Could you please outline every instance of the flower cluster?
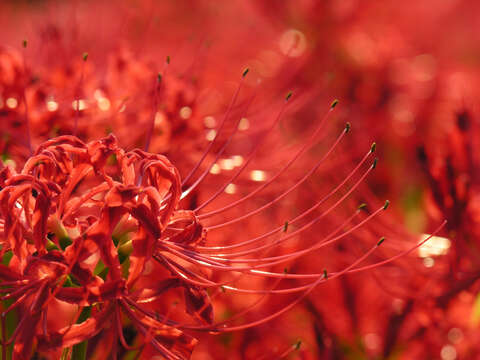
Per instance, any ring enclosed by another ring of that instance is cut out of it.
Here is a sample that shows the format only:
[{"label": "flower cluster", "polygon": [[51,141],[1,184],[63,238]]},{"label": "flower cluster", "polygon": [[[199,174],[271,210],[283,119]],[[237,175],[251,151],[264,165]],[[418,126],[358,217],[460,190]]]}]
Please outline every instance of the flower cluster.
[{"label": "flower cluster", "polygon": [[[170,242],[189,246],[203,241],[203,230],[189,211],[176,211],[181,192],[178,172],[165,157],[145,153],[141,151],[125,152],[118,147],[113,136],[86,144],[72,136],[63,136],[43,143],[18,174],[8,167],[4,168],[1,175],[2,253],[4,259],[8,258],[7,265],[1,266],[3,300],[11,299],[15,300],[4,313],[20,308],[21,317],[13,335],[4,344],[14,343],[14,358],[26,359],[30,357],[35,341],[41,351],[67,347],[93,337],[102,330],[109,331],[127,347],[122,332],[121,318],[122,312],[162,355],[172,359],[187,357],[196,341],[158,316],[150,314],[141,304],[155,300],[170,288],[184,287],[189,312],[209,322],[212,314],[206,293],[176,277],[146,281],[144,273],[146,264],[155,257],[161,256],[163,239],[168,237]],[[51,318],[60,301],[78,307],[77,314],[63,324],[58,320],[51,326]],[[87,309],[92,316],[77,325],[75,320]],[[199,314],[194,311],[206,307]]]},{"label": "flower cluster", "polygon": [[[346,199],[376,166],[376,159],[346,193],[327,209],[315,215],[316,210],[355,174],[375,150],[374,144],[360,163],[340,185],[302,213],[273,229],[249,239],[216,246],[206,246],[206,233],[247,219],[272,206],[299,186],[333,150],[350,128],[348,123],[341,135],[318,163],[302,179],[267,203],[232,219],[204,227],[203,222],[250,199],[280,176],[310,146],[309,141],[269,180],[241,198],[217,209],[201,213],[202,209],[216,199],[220,193],[240,175],[248,162],[208,199],[191,210],[182,210],[181,203],[204,179],[222,152],[217,152],[214,159],[191,186],[185,185],[201,164],[194,168],[182,183],[179,173],[166,157],[137,150],[127,152],[119,147],[114,136],[86,143],[71,135],[57,137],[43,143],[27,161],[19,173],[7,166],[0,171],[0,188],[1,248],[3,263],[1,270],[3,301],[11,301],[2,312],[3,356],[7,355],[7,347],[13,343],[14,359],[28,359],[34,350],[44,354],[55,354],[82,351],[87,354],[87,339],[96,344],[88,347],[88,352],[102,358],[119,355],[118,343],[127,351],[141,347],[143,354],[156,353],[170,359],[188,358],[196,342],[190,331],[228,332],[260,325],[283,314],[301,301],[319,284],[349,272],[359,272],[385,263],[360,266],[382,243],[383,238],[341,271],[295,274],[277,268],[345,238],[387,208],[388,202],[364,218],[354,222],[360,210],[324,237],[303,249],[296,247],[285,252],[283,245],[295,239],[322,219]],[[225,292],[257,297],[255,301],[227,320],[215,320],[209,293],[216,297]],[[252,320],[249,313],[269,295],[295,295],[291,301],[281,303],[274,313]],[[14,310],[20,315],[13,332],[8,338],[6,318]],[[129,344],[124,335],[125,324],[130,324],[135,334],[135,345]],[[171,302],[183,293],[183,311],[171,309]],[[247,320],[240,324],[234,323],[248,314]],[[275,248],[275,254],[267,254]]]},{"label": "flower cluster", "polygon": [[[167,74],[166,63],[159,82],[157,75],[156,65],[139,59],[125,49],[120,49],[109,54],[105,69],[100,69],[101,65],[90,60],[88,54],[70,58],[65,63],[30,66],[23,53],[11,48],[1,47],[0,52],[0,116],[2,120],[0,124],[0,152],[3,161],[10,160],[22,164],[34,148],[44,141],[56,136],[73,134],[84,140],[93,140],[107,135],[113,131],[124,148],[142,147],[149,131],[153,132],[149,149],[154,152],[176,154],[182,139],[194,137],[200,129],[201,123],[195,119],[197,109],[195,101],[196,89],[192,83],[184,80],[173,74]],[[188,146],[194,148],[197,142],[191,141]],[[153,129],[149,129],[153,122]]]},{"label": "flower cluster", "polygon": [[[458,53],[468,53],[467,33],[454,20],[475,13],[473,4],[452,2],[435,7],[399,7],[396,1],[385,1],[380,4],[286,1],[274,5],[269,1],[233,1],[213,7],[207,2],[118,1],[114,22],[109,1],[55,3],[43,0],[32,5],[1,3],[2,44],[23,44],[23,50],[0,47],[0,202],[2,358],[74,358],[189,358],[198,338],[197,358],[286,358],[303,343],[299,357],[439,357],[452,360],[452,348],[462,357],[476,347],[476,327],[469,322],[477,285],[478,181],[474,117],[461,113],[443,148],[429,144],[415,158],[415,147],[443,124],[461,91],[475,89],[470,65],[453,66]],[[427,232],[420,202],[422,192],[429,193],[426,209],[436,225],[446,217],[452,246],[437,253],[412,252],[430,238],[409,233],[400,223],[403,215],[416,231]],[[326,93],[341,97],[341,110],[316,122]],[[365,184],[375,167],[373,138],[390,161]],[[273,100],[294,87],[295,97],[277,113]],[[245,65],[251,70],[238,87],[230,75]],[[377,220],[389,204],[377,199],[387,194],[394,197],[394,212]],[[452,44],[448,63],[442,41],[427,47],[433,37],[448,38]],[[425,169],[430,188],[420,186],[421,171],[405,171],[407,165]],[[421,17],[430,31],[418,33],[415,19]],[[460,343],[450,339],[450,332],[463,331],[465,339]],[[355,132],[348,125],[337,130],[337,121],[352,121]],[[23,22],[33,25],[35,36],[21,26]],[[399,209],[411,199],[414,209]],[[388,243],[377,250],[386,235]],[[370,269],[366,277],[357,274]]]}]

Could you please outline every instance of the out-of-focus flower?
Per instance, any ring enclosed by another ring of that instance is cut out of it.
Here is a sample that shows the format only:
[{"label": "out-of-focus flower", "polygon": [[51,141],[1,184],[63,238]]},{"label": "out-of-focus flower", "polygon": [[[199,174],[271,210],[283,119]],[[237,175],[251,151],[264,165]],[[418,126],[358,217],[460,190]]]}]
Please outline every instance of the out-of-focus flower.
[{"label": "out-of-focus flower", "polygon": [[[12,49],[0,49],[2,77],[0,91],[0,108],[2,119],[0,130],[1,138],[1,153],[4,160],[23,161],[29,155],[29,148],[55,136],[69,134],[75,134],[82,139],[89,140],[104,136],[114,130],[122,146],[129,148],[140,147],[144,144],[153,117],[155,117],[152,142],[149,147],[152,151],[170,154],[177,154],[183,138],[192,138],[201,131],[203,125],[196,113],[196,90],[193,84],[163,70],[160,83],[154,65],[136,59],[126,50],[120,50],[111,54],[106,70],[99,71],[95,66],[95,60],[88,60],[88,54],[84,54],[84,58],[72,58],[70,63],[57,67],[51,66],[45,69],[38,65],[30,69],[25,64],[21,54]],[[198,143],[191,141],[183,145],[189,145],[194,152]],[[188,164],[189,159],[185,159],[183,165]],[[25,128],[28,121],[31,129]]]},{"label": "out-of-focus flower", "polygon": [[[457,113],[452,122],[437,133],[427,137],[418,148],[418,158],[422,166],[428,182],[428,191],[425,198],[426,207],[431,219],[435,220],[441,217],[447,217],[447,238],[440,238],[432,244],[443,245],[443,258],[432,256],[431,260],[436,269],[436,284],[433,303],[438,314],[430,321],[443,324],[440,336],[436,334],[441,340],[435,346],[447,346],[452,330],[462,334],[458,341],[453,341],[451,347],[460,358],[478,352],[478,345],[474,339],[477,331],[479,278],[478,258],[479,254],[478,240],[479,232],[478,220],[479,178],[478,169],[479,159],[474,149],[478,147],[478,123],[471,110],[463,109]],[[444,146],[437,146],[440,142]]]},{"label": "out-of-focus flower", "polygon": [[[480,181],[478,171],[478,157],[474,150],[478,144],[478,125],[470,111],[465,110],[457,113],[456,120],[448,133],[443,135],[445,146],[440,148],[428,145],[418,148],[418,156],[424,167],[429,182],[430,190],[429,208],[433,217],[446,216],[448,220],[448,228],[452,231],[451,235],[455,238],[453,242],[460,252],[468,242],[477,249],[475,238],[478,234],[478,230],[475,225],[478,218],[478,189]],[[458,257],[455,261],[461,261]]]}]

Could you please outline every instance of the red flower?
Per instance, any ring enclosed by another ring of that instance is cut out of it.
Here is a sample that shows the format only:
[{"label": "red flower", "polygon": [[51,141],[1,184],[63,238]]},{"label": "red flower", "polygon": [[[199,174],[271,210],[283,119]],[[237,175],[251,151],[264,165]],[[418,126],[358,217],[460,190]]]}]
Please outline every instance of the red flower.
[{"label": "red flower", "polygon": [[[15,303],[6,312],[17,307],[21,310],[21,319],[13,335],[5,344],[15,342],[14,357],[27,360],[35,343],[40,352],[54,352],[91,339],[101,332],[103,342],[110,343],[113,356],[117,355],[117,339],[127,350],[132,348],[123,337],[123,320],[132,324],[144,342],[169,359],[188,358],[196,342],[184,331],[209,331],[220,332],[240,330],[261,324],[282,314],[298,303],[319,284],[354,269],[377,248],[381,241],[338,273],[294,274],[275,271],[277,265],[284,264],[340,240],[387,208],[386,204],[346,231],[336,230],[325,238],[304,249],[268,256],[262,254],[299,235],[327,214],[328,210],[302,225],[296,223],[321,205],[323,200],[292,220],[260,236],[235,244],[220,246],[205,246],[205,230],[218,228],[256,214],[257,209],[231,221],[204,228],[200,220],[224,212],[225,207],[200,215],[199,210],[218,196],[220,191],[194,210],[179,210],[180,200],[198,186],[213,165],[209,165],[191,186],[182,191],[179,173],[166,157],[137,150],[127,152],[118,147],[116,140],[112,135],[101,140],[85,143],[73,136],[64,136],[52,139],[42,144],[28,160],[19,175],[7,166],[1,173],[0,207],[3,226],[2,253],[10,258],[8,265],[0,267],[6,299],[15,298]],[[215,321],[207,289],[261,295],[259,299],[229,320]],[[248,313],[269,294],[299,294],[294,299],[269,315],[240,325],[232,325],[234,320]],[[170,318],[162,307],[169,294],[183,288],[185,312],[201,324],[188,324],[181,313],[178,319]],[[79,307],[73,321],[58,319],[62,324],[50,325],[46,318],[59,301]],[[253,279],[276,279],[272,288],[250,289],[234,285],[239,279],[231,273],[252,277],[253,283],[262,284]],[[290,279],[310,280],[305,285],[276,289],[280,281]],[[275,176],[258,189],[227,206],[233,208],[275,180]],[[298,186],[300,182],[258,210],[275,203]],[[77,324],[75,320],[86,307],[91,316]],[[148,275],[147,268],[153,266],[158,277]],[[376,161],[356,183],[361,183],[370,170],[375,167]],[[354,190],[355,186],[331,208],[333,209]],[[293,225],[299,228],[290,232],[288,227]],[[240,167],[234,178],[239,176],[244,167]],[[348,125],[342,134],[349,131]],[[205,271],[213,272],[209,277]]]},{"label": "red flower", "polygon": [[[180,182],[178,173],[165,157],[138,151],[127,153],[118,148],[113,137],[86,144],[71,135],[49,140],[27,161],[21,174],[15,174],[8,168],[4,168],[0,196],[3,225],[2,254],[11,254],[10,266],[2,266],[2,284],[9,287],[5,298],[17,298],[12,307],[22,306],[22,317],[16,331],[9,342],[15,341],[14,358],[27,359],[31,355],[33,341],[38,338],[40,350],[69,346],[92,337],[106,326],[121,334],[120,310],[124,311],[138,328],[161,353],[170,358],[186,357],[192,349],[194,341],[180,331],[143,314],[138,314],[139,309],[131,309],[127,301],[135,303],[142,298],[132,290],[141,276],[146,263],[152,258],[156,242],[174,218],[183,218],[175,212],[180,196]],[[80,324],[64,324],[64,328],[54,332],[47,328],[45,319],[54,299],[81,306],[94,306],[92,318]],[[119,231],[123,231],[121,240],[114,237]],[[65,287],[67,280],[73,283],[74,287]],[[40,318],[44,318],[44,326],[39,326]],[[201,230],[195,236],[202,237]],[[128,222],[128,228],[121,227]]]}]

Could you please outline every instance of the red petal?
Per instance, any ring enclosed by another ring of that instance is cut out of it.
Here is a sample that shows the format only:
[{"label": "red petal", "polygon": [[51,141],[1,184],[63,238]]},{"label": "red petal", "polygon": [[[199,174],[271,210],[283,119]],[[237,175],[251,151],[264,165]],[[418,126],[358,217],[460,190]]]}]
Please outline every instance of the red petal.
[{"label": "red petal", "polygon": [[42,350],[47,350],[57,348],[67,348],[79,343],[80,343],[93,337],[98,333],[108,324],[107,320],[111,315],[114,309],[114,305],[110,305],[103,310],[97,313],[82,323],[67,326],[57,332],[49,334],[48,340],[45,336],[39,336],[39,348]]}]

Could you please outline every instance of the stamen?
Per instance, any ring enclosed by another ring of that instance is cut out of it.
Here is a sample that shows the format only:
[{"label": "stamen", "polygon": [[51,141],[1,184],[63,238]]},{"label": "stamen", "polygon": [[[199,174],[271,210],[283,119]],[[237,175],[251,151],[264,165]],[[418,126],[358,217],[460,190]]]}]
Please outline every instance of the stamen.
[{"label": "stamen", "polygon": [[78,127],[78,123],[80,108],[80,92],[83,85],[85,68],[85,64],[88,59],[88,54],[89,53],[85,52],[82,55],[82,59],[83,61],[81,67],[81,75],[79,81],[77,85],[74,104],[75,104],[75,115],[74,124],[73,135],[75,136],[77,135]]},{"label": "stamen", "polygon": [[246,70],[242,73],[242,77],[236,90],[228,107],[213,139],[209,144],[202,155],[199,160],[196,164],[182,181],[182,187],[187,183],[203,162],[206,157],[209,153],[214,144],[219,136],[236,102],[241,89],[248,71]]},{"label": "stamen", "polygon": [[[259,259],[239,259],[233,260],[214,257],[208,258],[199,254],[174,245],[166,243],[162,245],[169,250],[168,251],[181,258],[191,263],[216,270],[225,271],[238,271],[243,272],[272,266],[296,259],[306,254],[314,251],[338,241],[362,226],[383,211],[383,207],[382,207],[354,226],[341,234],[330,239],[326,239],[308,248],[287,254]],[[258,263],[260,264],[249,266],[235,266],[212,264],[214,260],[219,261],[227,261],[230,263]],[[303,227],[292,233],[284,237],[282,241],[288,240],[291,237],[296,235],[317,220],[315,219]]]},{"label": "stamen", "polygon": [[[220,213],[232,208],[249,199],[272,183],[290,167],[306,150],[312,146],[313,140],[317,137],[318,133],[322,130],[325,123],[333,109],[332,107],[323,117],[310,137],[291,159],[271,178],[249,194],[238,200],[228,205],[213,211],[198,215],[198,219],[203,219]],[[254,156],[263,139],[257,143],[255,148],[249,156],[248,159],[231,179],[227,183],[224,187],[220,189],[207,201],[201,206],[197,207],[196,212],[200,211],[203,207],[207,205],[217,197],[229,183],[235,181]],[[345,133],[343,131],[339,138],[329,150],[327,154],[331,153],[336,145],[341,139]],[[273,129],[281,118],[282,112],[280,113],[270,129],[267,133]],[[319,163],[320,163],[329,155],[325,155]]]},{"label": "stamen", "polygon": [[[301,346],[302,341],[300,340],[299,339],[296,343],[290,346],[283,352],[279,355],[278,354],[278,359],[283,359],[285,358],[294,352],[299,350]],[[267,359],[265,358],[267,357],[263,358],[261,359]]]},{"label": "stamen", "polygon": [[286,108],[287,102],[285,102],[278,114],[275,120],[271,125],[265,132],[259,141],[257,141],[254,148],[251,152],[247,158],[231,179],[228,181],[215,192],[214,195],[202,204],[197,207],[194,211],[196,213],[206,206],[215,199],[225,190],[231,185],[233,185],[233,182],[243,171],[254,157],[260,146],[267,137],[269,133],[273,130],[280,120]]},{"label": "stamen", "polygon": [[221,155],[223,154],[226,148],[229,144],[238,130],[238,125],[243,117],[245,116],[247,112],[255,97],[255,95],[250,98],[243,112],[242,116],[240,116],[235,124],[234,129],[228,138],[224,143],[221,148],[217,153],[215,157],[201,175],[189,188],[182,192],[181,200],[187,196],[195,189],[199,186],[199,185],[209,173],[211,173],[212,169],[216,164]]},{"label": "stamen", "polygon": [[[289,225],[294,224],[308,215],[318,208],[322,204],[326,201],[338,191],[358,170],[363,164],[367,160],[370,153],[367,153],[364,157],[350,173],[345,179],[314,205],[293,219],[289,220],[288,219]],[[268,232],[255,238],[239,243],[231,245],[226,246],[204,247],[197,247],[198,250],[223,250],[236,248],[242,246],[248,245],[261,240],[268,236],[281,230],[283,227],[278,227]],[[356,184],[351,188],[349,193],[347,193],[345,197],[355,189],[362,181],[366,177],[368,173],[372,168],[370,167],[367,171]],[[235,222],[236,218],[230,222],[217,225],[211,227],[207,227],[207,230],[214,229],[221,226],[225,226]]]},{"label": "stamen", "polygon": [[[212,329],[218,332],[229,332],[247,329],[268,322],[281,315],[299,303],[314,290],[316,286],[325,280],[322,274],[317,280],[307,286],[303,294],[279,310],[261,319],[237,326],[226,326],[225,323],[230,321],[228,320],[208,326],[181,326],[181,328],[195,330],[201,330]],[[337,274],[337,277],[344,274],[357,265],[362,262],[374,252],[379,247],[375,245],[367,252],[347,267]]]},{"label": "stamen", "polygon": [[[155,119],[158,109],[158,97],[160,92],[160,88],[162,83],[162,76],[159,72],[155,83],[153,99],[152,111],[149,129],[148,129],[147,133],[144,147],[144,151],[148,151],[153,134],[155,126]],[[165,72],[164,75],[165,77]]]},{"label": "stamen", "polygon": [[[31,141],[31,132],[30,125],[29,110],[28,103],[26,97],[26,88],[28,84],[26,83],[25,82],[22,93],[22,98],[25,108],[25,119],[26,127],[27,145],[30,155],[34,154],[33,153],[33,149]],[[23,68],[25,76],[27,76],[27,69],[25,55],[23,57]],[[28,44],[27,40],[23,40],[22,44],[24,49],[26,49]]]},{"label": "stamen", "polygon": [[[220,228],[225,226],[230,225],[243,220],[252,216],[268,208],[276,203],[285,197],[292,192],[306,181],[318,168],[323,162],[330,155],[341,140],[346,132],[342,132],[335,142],[331,147],[317,163],[300,179],[292,186],[288,189],[264,205],[243,215],[229,221],[207,227],[207,230],[211,230]],[[243,201],[241,198],[239,201]]]},{"label": "stamen", "polygon": [[165,83],[165,79],[167,75],[167,71],[170,64],[170,56],[167,56],[165,65],[163,71],[163,75],[160,73],[157,74],[154,91],[151,118],[150,122],[150,126],[147,132],[144,148],[144,151],[148,151],[154,131],[155,127],[155,120],[158,109],[158,98],[160,93],[162,89],[162,84]]}]

